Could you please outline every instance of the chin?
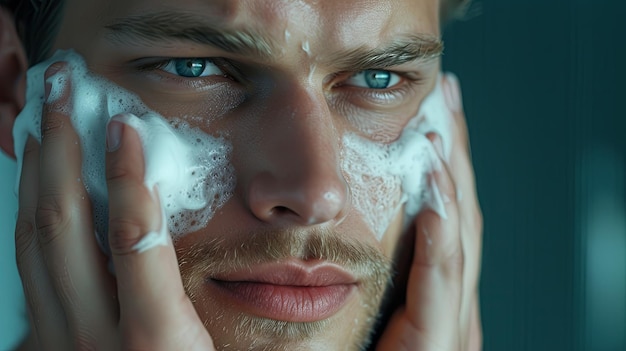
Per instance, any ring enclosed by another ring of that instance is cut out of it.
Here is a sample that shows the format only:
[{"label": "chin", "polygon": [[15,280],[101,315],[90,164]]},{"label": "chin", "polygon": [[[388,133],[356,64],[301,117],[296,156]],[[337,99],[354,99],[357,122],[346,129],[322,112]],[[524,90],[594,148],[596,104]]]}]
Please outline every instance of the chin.
[{"label": "chin", "polygon": [[328,237],[312,235],[306,237],[306,241],[290,242],[284,245],[285,240],[273,241],[266,248],[260,239],[250,247],[240,245],[227,249],[216,243],[179,250],[179,262],[184,285],[187,293],[210,334],[218,350],[329,350],[354,351],[365,350],[377,321],[383,297],[391,281],[391,262],[376,248],[357,242],[350,243],[337,236]]},{"label": "chin", "polygon": [[[340,299],[328,312],[328,306],[323,306],[321,311],[314,306],[310,306],[308,311],[303,311],[296,301],[290,314],[280,308],[273,310],[257,311],[257,307],[250,308],[246,302],[242,303],[221,294],[212,294],[210,287],[204,294],[195,292],[194,305],[198,313],[202,318],[218,350],[330,350],[355,351],[366,350],[370,342],[371,335],[378,318],[378,311],[382,298],[372,301],[355,286],[345,299]],[[273,314],[281,318],[267,318]],[[267,301],[261,301],[260,305],[266,306]],[[304,312],[308,320],[302,321]]]},{"label": "chin", "polygon": [[305,231],[291,230],[221,233],[190,235],[175,243],[184,287],[202,321],[209,332],[218,350],[322,350],[355,351],[366,350],[379,320],[384,297],[391,287],[392,275],[392,260],[387,253],[393,254],[394,244],[387,248],[384,242],[376,242],[361,234],[310,229]]}]

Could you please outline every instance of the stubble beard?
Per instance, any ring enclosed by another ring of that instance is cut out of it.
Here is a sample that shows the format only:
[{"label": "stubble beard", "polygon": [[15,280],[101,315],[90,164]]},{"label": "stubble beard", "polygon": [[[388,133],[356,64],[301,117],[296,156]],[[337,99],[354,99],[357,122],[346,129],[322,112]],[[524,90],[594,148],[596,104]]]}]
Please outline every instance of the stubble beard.
[{"label": "stubble beard", "polygon": [[[177,248],[177,252],[184,288],[213,339],[217,350],[261,350],[265,351],[306,350],[335,329],[351,324],[350,335],[344,335],[340,338],[345,344],[337,350],[364,351],[370,343],[372,331],[377,321],[383,296],[390,285],[392,273],[391,260],[383,255],[378,248],[358,241],[346,239],[336,232],[324,230],[305,231],[277,231],[251,233],[245,242],[227,242],[224,236],[204,242],[200,241],[187,248]],[[224,309],[205,293],[206,279],[238,270],[253,270],[256,265],[284,260],[289,258],[297,258],[304,261],[317,260],[330,262],[345,268],[358,279],[359,310],[346,321],[346,310],[323,320],[311,322],[287,322],[240,313],[229,323]],[[222,340],[221,335],[231,335],[230,341]]]}]

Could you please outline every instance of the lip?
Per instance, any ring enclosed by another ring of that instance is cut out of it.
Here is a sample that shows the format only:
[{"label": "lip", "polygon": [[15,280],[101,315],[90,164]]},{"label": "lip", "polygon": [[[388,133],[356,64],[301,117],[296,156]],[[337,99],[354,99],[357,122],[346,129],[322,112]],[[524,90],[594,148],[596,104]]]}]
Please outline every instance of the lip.
[{"label": "lip", "polygon": [[319,263],[312,264],[299,261],[291,261],[271,264],[263,264],[250,270],[233,272],[208,279],[208,287],[215,292],[217,298],[246,313],[268,319],[291,322],[310,322],[319,321],[330,317],[338,312],[349,300],[356,290],[358,282],[350,273],[335,265],[326,263]]}]

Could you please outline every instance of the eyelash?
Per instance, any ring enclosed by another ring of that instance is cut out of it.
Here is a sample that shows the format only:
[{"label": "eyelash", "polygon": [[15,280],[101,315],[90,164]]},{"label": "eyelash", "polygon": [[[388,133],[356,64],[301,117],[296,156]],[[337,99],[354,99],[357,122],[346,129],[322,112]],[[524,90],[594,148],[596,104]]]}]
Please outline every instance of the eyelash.
[{"label": "eyelash", "polygon": [[[215,78],[221,78],[228,79],[232,81],[239,82],[242,76],[237,68],[228,60],[221,58],[202,58],[218,67],[225,74],[221,75],[217,75],[194,77],[186,77],[173,74],[168,74],[167,79],[177,81],[184,84],[193,81],[205,80],[210,77]],[[186,59],[188,58],[158,58],[150,59],[151,62],[139,63],[136,67],[137,70],[143,72],[151,72],[164,69],[169,64],[178,59]]]},{"label": "eyelash", "polygon": [[[394,71],[384,68],[372,68],[357,72],[348,72],[336,73],[328,80],[331,81],[341,80],[332,88],[348,88],[351,94],[358,94],[366,99],[378,104],[383,104],[388,103],[392,100],[401,99],[422,85],[423,81],[422,77],[416,72],[404,72]],[[222,75],[215,75],[200,77],[187,77],[171,74],[167,74],[166,79],[182,85],[194,86],[199,82],[217,78],[226,79],[235,82],[245,82],[244,74],[229,60],[224,58],[203,58],[215,65],[225,73]],[[399,76],[401,81],[389,88],[383,89],[366,88],[344,84],[347,80],[364,71],[385,71]],[[145,63],[140,63],[136,66],[137,70],[144,72],[150,72],[161,70],[176,59],[187,59],[182,57],[178,58],[157,58],[142,60]]]},{"label": "eyelash", "polygon": [[418,72],[404,72],[394,71],[383,68],[378,69],[368,69],[374,71],[376,70],[387,71],[400,76],[400,82],[391,87],[384,89],[368,89],[354,86],[344,85],[343,82],[358,73],[348,73],[350,72],[336,74],[331,80],[340,80],[339,83],[334,85],[334,87],[343,87],[352,91],[353,94],[365,95],[367,100],[372,101],[379,104],[383,104],[387,103],[391,100],[404,98],[407,94],[411,93],[423,85],[424,79]]}]

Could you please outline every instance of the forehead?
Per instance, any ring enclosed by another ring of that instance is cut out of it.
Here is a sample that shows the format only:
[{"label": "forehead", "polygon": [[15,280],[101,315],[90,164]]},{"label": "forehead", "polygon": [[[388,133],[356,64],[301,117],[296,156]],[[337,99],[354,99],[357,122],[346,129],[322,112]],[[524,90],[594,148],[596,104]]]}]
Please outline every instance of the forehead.
[{"label": "forehead", "polygon": [[304,42],[313,51],[339,50],[354,47],[376,47],[391,40],[398,35],[424,34],[439,37],[439,0],[231,0],[66,0],[65,13],[55,47],[64,48],[79,44],[90,45],[88,41],[93,38],[101,37],[107,26],[125,18],[153,13],[169,13],[188,14],[200,17],[229,29],[249,28],[264,33],[280,45],[288,48],[290,44],[295,48],[301,48]]}]

